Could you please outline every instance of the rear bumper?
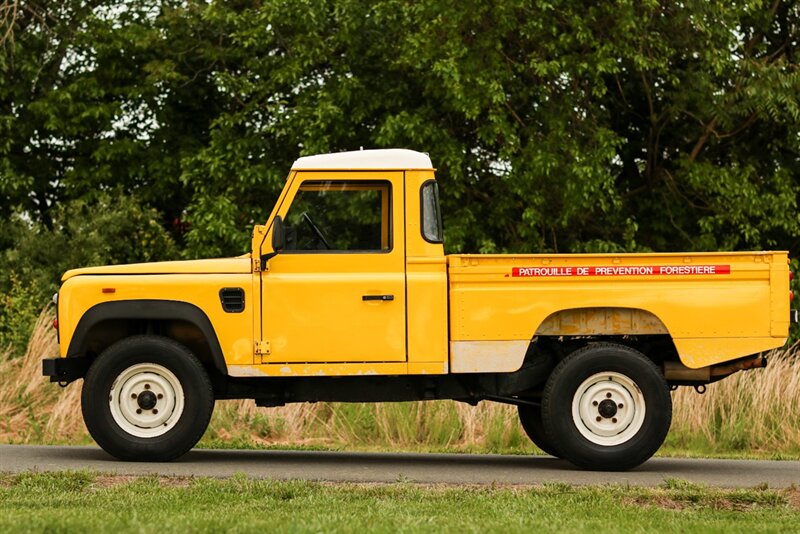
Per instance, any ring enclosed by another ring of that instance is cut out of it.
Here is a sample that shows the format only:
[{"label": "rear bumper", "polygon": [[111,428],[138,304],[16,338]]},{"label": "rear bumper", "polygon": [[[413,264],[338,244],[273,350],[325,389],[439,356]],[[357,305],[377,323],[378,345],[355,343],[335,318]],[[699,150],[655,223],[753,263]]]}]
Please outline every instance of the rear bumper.
[{"label": "rear bumper", "polygon": [[48,358],[42,360],[42,372],[44,376],[50,377],[50,382],[68,383],[84,377],[90,365],[91,361],[85,357],[78,357],[62,358]]}]

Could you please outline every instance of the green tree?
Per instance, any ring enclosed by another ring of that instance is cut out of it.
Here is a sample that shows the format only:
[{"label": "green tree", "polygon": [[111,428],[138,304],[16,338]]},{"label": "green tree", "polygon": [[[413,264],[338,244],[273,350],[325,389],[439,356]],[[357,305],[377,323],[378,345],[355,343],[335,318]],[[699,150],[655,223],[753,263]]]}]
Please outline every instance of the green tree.
[{"label": "green tree", "polygon": [[[76,199],[91,200],[104,190],[122,188],[160,211],[164,224],[181,217],[189,195],[179,184],[182,159],[193,154],[208,141],[210,119],[216,115],[215,87],[200,73],[211,61],[197,52],[197,40],[190,40],[192,49],[181,48],[167,49],[194,32],[191,27],[173,22],[174,7],[181,1],[132,0],[122,3],[108,0],[49,2],[17,1],[0,3],[0,21],[6,16],[0,59],[0,217],[8,218],[14,210],[20,210],[49,227],[52,223],[51,210],[61,202]],[[13,17],[8,11],[14,5]]]},{"label": "green tree", "polygon": [[616,1],[612,2],[536,1],[277,0],[221,2],[163,0],[33,2],[18,0],[15,18],[0,10],[5,40],[0,56],[0,217],[7,219],[15,209],[50,226],[52,207],[71,199],[91,200],[99,191],[119,187],[157,209],[165,227],[186,214],[191,225],[186,241],[187,256],[237,254],[247,249],[251,225],[264,220],[297,155],[350,149],[401,146],[429,152],[440,173],[448,250],[489,252],[742,249],[780,246],[798,252],[798,98],[797,31],[800,7],[789,1],[706,2]]},{"label": "green tree", "polygon": [[687,250],[781,247],[797,250],[798,84],[794,28],[798,27],[798,8],[790,3],[626,2],[466,2],[338,1],[215,3],[198,15],[203,22],[221,29],[214,77],[228,101],[213,123],[209,144],[187,162],[182,179],[192,189],[190,254],[241,252],[247,247],[249,225],[264,218],[294,157],[303,154],[367,147],[402,146],[430,152],[442,183],[447,242],[449,250],[516,251]]}]

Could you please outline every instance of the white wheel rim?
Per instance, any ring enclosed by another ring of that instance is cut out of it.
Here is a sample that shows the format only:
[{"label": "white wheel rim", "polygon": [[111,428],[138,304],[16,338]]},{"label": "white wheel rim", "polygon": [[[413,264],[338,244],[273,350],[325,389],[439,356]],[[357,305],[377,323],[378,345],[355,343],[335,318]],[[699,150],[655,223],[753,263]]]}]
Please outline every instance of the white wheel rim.
[{"label": "white wheel rim", "polygon": [[572,401],[572,415],[574,423],[583,437],[595,444],[609,446],[623,444],[636,435],[643,425],[646,410],[644,396],[635,382],[625,375],[614,372],[602,372],[587,378],[577,389]]},{"label": "white wheel rim", "polygon": [[184,409],[184,391],[177,377],[168,369],[160,365],[149,363],[135,364],[122,371],[112,385],[109,400],[112,417],[122,430],[134,436],[145,438],[161,436],[173,428],[181,417]]}]

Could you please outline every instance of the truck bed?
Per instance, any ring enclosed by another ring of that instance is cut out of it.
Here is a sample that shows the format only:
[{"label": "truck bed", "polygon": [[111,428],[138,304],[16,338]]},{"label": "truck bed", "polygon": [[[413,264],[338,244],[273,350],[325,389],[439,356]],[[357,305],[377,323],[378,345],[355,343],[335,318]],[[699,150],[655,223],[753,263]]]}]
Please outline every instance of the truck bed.
[{"label": "truck bed", "polygon": [[520,366],[529,341],[536,335],[670,335],[683,364],[691,368],[704,367],[778,347],[784,344],[788,334],[790,296],[787,291],[788,257],[786,252],[741,252],[729,253],[530,255],[448,255],[451,348],[452,371],[465,372],[483,367],[488,358],[495,358],[497,372]]}]

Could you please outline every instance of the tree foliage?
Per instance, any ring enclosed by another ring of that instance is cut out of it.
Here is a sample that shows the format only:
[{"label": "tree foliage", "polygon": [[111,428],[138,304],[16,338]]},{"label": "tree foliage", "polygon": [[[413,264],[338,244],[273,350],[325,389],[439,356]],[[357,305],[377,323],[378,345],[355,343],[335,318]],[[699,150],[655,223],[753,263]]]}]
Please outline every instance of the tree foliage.
[{"label": "tree foliage", "polygon": [[9,343],[23,349],[28,340],[31,326],[58,288],[61,275],[67,270],[81,266],[154,261],[178,258],[178,250],[172,238],[158,222],[158,214],[151,208],[142,207],[137,199],[118,194],[103,193],[91,201],[73,200],[62,203],[51,210],[51,228],[16,216],[0,224],[0,234],[14,246],[4,247],[0,256],[0,348]]},{"label": "tree foliage", "polygon": [[69,200],[93,201],[101,190],[120,188],[153,208],[190,257],[241,253],[247,249],[251,226],[265,219],[293,160],[299,155],[374,147],[406,147],[431,153],[441,185],[448,251],[535,252],[722,250],[776,247],[800,251],[798,207],[800,80],[797,55],[800,8],[791,1],[673,2],[617,0],[613,2],[539,1],[276,0],[220,2],[158,0],[36,2],[17,0],[15,17],[5,17],[0,65],[0,218],[20,213],[53,228],[52,209]]}]

